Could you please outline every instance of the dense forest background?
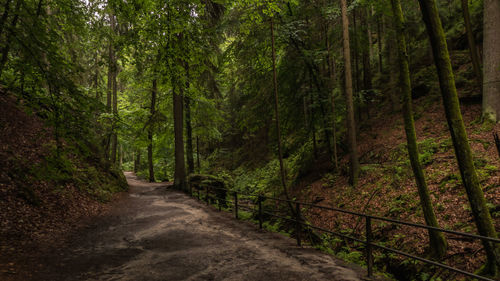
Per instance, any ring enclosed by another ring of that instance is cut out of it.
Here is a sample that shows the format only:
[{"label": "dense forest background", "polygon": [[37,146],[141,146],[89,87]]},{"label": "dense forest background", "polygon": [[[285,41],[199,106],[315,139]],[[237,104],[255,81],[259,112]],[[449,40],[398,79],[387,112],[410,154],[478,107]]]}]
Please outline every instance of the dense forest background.
[{"label": "dense forest background", "polygon": [[[149,181],[173,181],[176,187],[186,190],[190,174],[207,174],[219,178],[231,190],[293,198],[366,213],[495,237],[500,225],[500,141],[494,139],[500,128],[500,2],[493,0],[400,1],[396,0],[329,0],[293,1],[255,0],[132,1],[2,0],[0,7],[0,76],[2,103],[0,166],[2,223],[5,245],[20,234],[40,237],[42,232],[18,221],[36,218],[42,230],[51,214],[74,208],[75,201],[108,201],[113,193],[126,189],[120,170],[132,170]],[[382,224],[376,226],[376,236],[389,245],[447,262],[464,270],[499,276],[500,245],[446,238],[442,234],[407,228],[396,229]],[[460,278],[450,273],[403,260],[399,257],[381,252],[374,260],[381,271],[393,273],[402,280],[411,277],[419,280]],[[345,217],[325,211],[305,213],[314,223],[356,235],[364,232],[356,217]],[[324,234],[319,247],[351,261],[362,263],[362,247]],[[286,222],[278,219],[266,227],[293,234]]]}]

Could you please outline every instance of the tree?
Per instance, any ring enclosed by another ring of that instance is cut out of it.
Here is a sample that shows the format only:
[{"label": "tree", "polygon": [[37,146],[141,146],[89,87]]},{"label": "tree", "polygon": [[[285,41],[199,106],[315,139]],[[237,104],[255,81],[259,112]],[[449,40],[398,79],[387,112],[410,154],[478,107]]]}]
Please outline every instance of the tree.
[{"label": "tree", "polygon": [[[272,57],[273,80],[274,98],[275,122],[277,136],[278,154],[278,158],[280,166],[280,174],[281,182],[284,194],[287,200],[289,199],[287,187],[286,182],[286,176],[285,169],[283,161],[283,157],[281,139],[280,117],[279,112],[279,103],[278,88],[276,68],[276,59],[275,44],[274,25],[274,21],[272,16],[270,22],[271,39]],[[293,207],[289,208],[293,211]]]},{"label": "tree", "polygon": [[356,131],[356,127],[354,113],[353,93],[352,76],[350,51],[349,36],[349,22],[347,14],[347,5],[346,0],[341,0],[342,25],[343,31],[343,48],[344,64],[345,94],[347,110],[347,125],[350,161],[350,184],[355,187],[357,184],[359,173],[359,163],[357,150]]},{"label": "tree", "polygon": [[461,0],[462,9],[464,21],[467,37],[469,50],[473,67],[474,72],[478,87],[482,89],[482,80],[483,80],[481,67],[480,62],[478,49],[476,45],[472,28],[471,23],[468,0]]},{"label": "tree", "polygon": [[[405,22],[401,6],[400,0],[391,0],[393,15],[393,19],[395,28],[399,59],[399,64],[400,70],[399,81],[402,100],[402,108],[404,119],[408,150],[410,161],[417,186],[425,221],[428,226],[439,227],[432,203],[419,156],[416,133],[414,124],[411,94],[411,83],[409,65],[409,61],[404,31]],[[443,257],[447,248],[447,243],[442,232],[429,230],[430,248],[432,254],[438,257]]]},{"label": "tree", "polygon": [[484,34],[483,41],[483,61],[484,70],[483,91],[483,117],[494,122],[500,122],[500,38],[500,2],[497,0],[484,0],[484,26],[483,30]]},{"label": "tree", "polygon": [[[436,4],[435,0],[419,0],[423,18],[429,37],[439,78],[439,82],[444,105],[445,112],[461,175],[471,207],[475,222],[480,235],[496,238],[497,236],[493,223],[476,171],[474,164],[471,150],[462,117],[452,69],[445,36]],[[487,263],[481,272],[494,276],[497,276],[499,272],[500,258],[500,246],[490,242],[482,241],[487,254]]]},{"label": "tree", "polygon": [[157,95],[157,80],[158,79],[154,78],[152,84],[151,98],[150,109],[150,117],[148,129],[148,159],[149,177],[149,181],[151,182],[155,182],[154,168],[153,161],[153,133],[155,114]]}]

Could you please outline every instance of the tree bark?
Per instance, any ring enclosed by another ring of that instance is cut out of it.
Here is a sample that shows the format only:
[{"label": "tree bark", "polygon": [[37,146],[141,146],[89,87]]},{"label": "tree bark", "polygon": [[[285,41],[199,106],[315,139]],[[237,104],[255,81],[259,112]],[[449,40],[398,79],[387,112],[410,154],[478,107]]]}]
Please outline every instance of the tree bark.
[{"label": "tree bark", "polygon": [[136,172],[140,171],[140,169],[141,153],[139,149],[136,153],[134,164],[134,173],[138,173]]},{"label": "tree bark", "polygon": [[187,190],[186,180],[186,176],[184,148],[183,123],[183,103],[182,86],[177,94],[174,87],[173,96],[173,102],[174,124],[174,130],[175,158],[174,183],[174,187],[181,190]]},{"label": "tree bark", "polygon": [[345,90],[347,113],[347,125],[350,160],[350,184],[354,187],[357,185],[359,173],[359,164],[356,137],[356,126],[354,116],[353,91],[352,82],[351,60],[350,56],[349,33],[349,22],[347,12],[347,5],[346,0],[341,0],[342,23],[343,35],[343,48],[344,60],[345,82]]},{"label": "tree bark", "polygon": [[[475,169],[471,150],[462,117],[457,93],[445,36],[439,15],[435,0],[419,0],[424,22],[429,35],[439,79],[446,117],[447,119],[462,179],[471,207],[473,216],[480,235],[496,238],[497,236],[489,210],[486,205],[486,201]],[[497,276],[500,263],[500,246],[490,242],[483,241],[487,256],[487,263],[481,273]]]},{"label": "tree bark", "polygon": [[[118,116],[117,103],[118,105],[117,96],[117,71],[118,73],[117,61],[114,48],[113,49],[112,63],[113,65],[112,78],[112,82],[113,116],[112,134],[111,155],[111,162],[116,165],[117,157],[117,141],[116,124]],[[115,35],[116,31],[116,19],[113,14],[111,17],[111,24],[112,34]]]},{"label": "tree bark", "polygon": [[366,28],[366,32],[361,33],[365,36],[364,44],[368,44],[367,46],[363,46],[362,52],[363,74],[363,84],[364,90],[372,89],[372,83],[371,60],[371,34],[369,26],[369,17],[368,13],[365,9],[361,9],[361,13],[362,17],[361,19],[364,24],[364,28]]},{"label": "tree bark", "polygon": [[[186,136],[187,137],[186,148],[187,159],[188,175],[194,173],[194,169],[193,148],[192,130],[191,113],[191,98],[187,94],[184,98],[185,114]],[[190,89],[190,83],[189,66],[188,62],[184,62],[184,66],[186,73],[187,78],[186,85],[186,89]]]},{"label": "tree bark", "polygon": [[500,0],[484,0],[484,26],[483,30],[484,34],[483,41],[484,76],[483,85],[483,117],[494,122],[500,122],[500,40]]},{"label": "tree bark", "polygon": [[326,30],[326,35],[327,57],[328,66],[329,80],[330,81],[329,86],[331,102],[332,118],[332,133],[333,149],[332,154],[333,152],[333,157],[332,161],[334,165],[334,168],[337,172],[338,168],[337,146],[336,129],[336,115],[335,106],[334,87],[336,78],[335,75],[335,63],[333,55],[331,53],[331,48],[328,35],[328,26]]},{"label": "tree bark", "polygon": [[[271,19],[270,24],[271,34],[272,60],[273,74],[274,98],[275,120],[276,130],[277,136],[278,154],[280,169],[281,182],[284,194],[286,199],[289,200],[289,198],[286,181],[286,176],[282,153],[281,140],[280,122],[279,107],[279,100],[277,80],[276,61],[275,41],[274,30],[274,22],[272,16]],[[293,207],[289,201],[288,204],[292,212],[295,213]]]},{"label": "tree bark", "polygon": [[[462,9],[464,20],[466,31],[468,41],[468,45],[472,63],[478,87],[482,92],[482,80],[483,80],[481,67],[480,62],[478,49],[476,45],[471,25],[468,0],[461,0]],[[500,16],[500,14],[497,15]]]},{"label": "tree bark", "polygon": [[156,107],[157,91],[157,79],[155,78],[152,83],[151,101],[150,108],[150,117],[148,129],[148,159],[149,177],[149,181],[151,182],[155,182],[155,178],[153,160],[153,147],[154,121]]},{"label": "tree bark", "polygon": [[383,71],[382,51],[382,40],[383,38],[381,24],[381,17],[379,14],[377,17],[377,36],[378,54],[378,70],[380,75]]},{"label": "tree bark", "polygon": [[[419,156],[417,142],[417,138],[414,124],[411,93],[411,83],[409,65],[409,60],[404,31],[405,22],[401,6],[400,0],[391,0],[397,45],[399,57],[400,77],[399,81],[402,99],[404,121],[407,140],[408,150],[411,165],[415,178],[426,224],[435,227],[440,227],[435,214]],[[433,230],[429,230],[430,246],[431,253],[439,259],[445,255],[447,248],[447,242],[442,232],[438,232]]]}]

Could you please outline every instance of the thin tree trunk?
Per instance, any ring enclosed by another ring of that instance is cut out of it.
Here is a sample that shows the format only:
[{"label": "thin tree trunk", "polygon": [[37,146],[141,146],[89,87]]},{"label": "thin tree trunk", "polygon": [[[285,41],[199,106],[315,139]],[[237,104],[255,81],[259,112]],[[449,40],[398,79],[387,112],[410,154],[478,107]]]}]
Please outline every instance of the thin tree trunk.
[{"label": "thin tree trunk", "polygon": [[349,22],[347,14],[347,5],[346,0],[341,0],[342,23],[343,35],[344,71],[345,69],[345,90],[347,113],[347,125],[350,160],[350,184],[354,187],[357,185],[359,173],[359,164],[356,137],[356,126],[354,116],[353,91],[352,84],[350,51],[349,36]]},{"label": "thin tree trunk", "polygon": [[[117,157],[117,145],[118,141],[117,138],[116,125],[118,117],[118,113],[117,104],[118,104],[117,97],[117,75],[118,71],[117,60],[114,49],[113,51],[112,62],[113,67],[112,76],[112,107],[113,112],[112,131],[111,157],[111,162],[116,165]],[[116,19],[114,15],[111,15],[111,27],[113,36],[116,32]]]},{"label": "thin tree trunk", "polygon": [[[397,45],[399,57],[400,75],[400,87],[402,99],[404,121],[407,140],[408,150],[410,161],[415,178],[426,224],[435,227],[440,227],[435,214],[419,156],[417,142],[417,138],[414,124],[411,93],[411,83],[409,67],[409,62],[404,31],[405,22],[401,6],[400,0],[391,0],[396,36]],[[433,230],[429,230],[430,245],[430,249],[433,255],[440,258],[445,255],[447,247],[447,243],[442,232],[438,232]]]},{"label": "thin tree trunk", "polygon": [[377,35],[378,53],[378,70],[380,75],[383,71],[382,51],[382,40],[383,38],[381,24],[381,17],[379,14],[377,17]]},{"label": "thin tree trunk", "polygon": [[[466,190],[476,224],[480,235],[497,238],[497,235],[493,223],[474,165],[472,154],[460,109],[459,102],[444,32],[439,15],[435,0],[419,0],[420,5],[424,21],[429,35],[439,79],[445,112],[461,174],[462,180]],[[498,277],[498,271],[500,263],[500,246],[490,242],[483,241],[487,256],[487,263],[482,272]]]},{"label": "thin tree trunk", "polygon": [[461,0],[463,16],[467,35],[469,49],[474,72],[476,77],[478,87],[482,92],[482,82],[483,78],[480,62],[478,50],[475,41],[471,25],[468,0]]},{"label": "thin tree trunk", "polygon": [[197,159],[197,169],[198,173],[201,173],[200,156],[199,145],[199,138],[200,137],[196,136],[196,143]]},{"label": "thin tree trunk", "polygon": [[333,155],[333,159],[334,169],[338,171],[337,143],[336,134],[336,122],[335,99],[334,95],[335,75],[335,64],[333,56],[331,53],[331,49],[329,40],[328,35],[328,28],[327,26],[326,35],[327,57],[328,67],[330,91],[331,104],[332,116],[332,121]]},{"label": "thin tree trunk", "polygon": [[494,122],[500,122],[500,19],[500,0],[484,0],[484,26],[483,30],[484,34],[483,41],[484,78],[483,85],[483,117]]},{"label": "thin tree trunk", "polygon": [[155,124],[154,119],[156,112],[157,86],[157,79],[155,78],[152,83],[151,101],[150,108],[150,117],[148,129],[148,159],[149,177],[149,181],[151,182],[155,182],[155,178],[153,160],[153,138],[154,130],[153,132],[154,124]]},{"label": "thin tree trunk", "polygon": [[[372,89],[372,83],[371,60],[371,39],[370,41],[371,36],[370,32],[369,23],[368,13],[365,9],[361,9],[361,13],[362,17],[361,19],[364,24],[366,31],[364,34],[365,39],[363,43],[364,44],[368,43],[368,46],[363,46],[362,52],[363,74],[363,82],[364,90]],[[367,113],[369,108],[366,108]]]},{"label": "thin tree trunk", "polygon": [[[282,153],[281,140],[280,122],[279,113],[279,101],[277,80],[276,63],[275,41],[274,32],[274,22],[271,16],[270,27],[271,31],[272,55],[273,76],[274,96],[275,121],[277,137],[278,153],[280,168],[280,173],[282,186],[284,195],[287,200],[289,200],[289,198],[286,181],[286,176]],[[289,201],[288,204],[292,212],[295,213],[293,207]]]},{"label": "thin tree trunk", "polygon": [[359,62],[358,47],[359,49],[358,40],[358,30],[357,24],[356,9],[353,9],[352,13],[353,23],[353,37],[352,39],[353,43],[353,47],[352,51],[354,58],[354,77],[355,85],[354,89],[357,94],[361,89],[360,73],[359,68]]},{"label": "thin tree trunk", "polygon": [[318,159],[318,152],[316,134],[316,126],[314,121],[315,119],[315,112],[313,99],[312,92],[312,85],[310,81],[309,90],[309,98],[310,114],[309,127],[311,132],[313,143],[313,150],[314,160]]},{"label": "thin tree trunk", "polygon": [[136,172],[140,171],[141,165],[141,152],[139,149],[136,154],[136,156],[134,168],[134,173],[138,173]]}]

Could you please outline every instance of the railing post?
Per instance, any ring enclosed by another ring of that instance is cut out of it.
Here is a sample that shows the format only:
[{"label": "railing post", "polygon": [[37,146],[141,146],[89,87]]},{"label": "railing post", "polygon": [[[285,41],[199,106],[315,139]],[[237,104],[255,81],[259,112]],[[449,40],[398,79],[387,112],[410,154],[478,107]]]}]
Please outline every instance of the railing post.
[{"label": "railing post", "polygon": [[205,199],[206,201],[206,205],[209,205],[209,189],[207,185],[205,189],[206,193]]},{"label": "railing post", "polygon": [[259,195],[258,200],[258,208],[259,224],[259,228],[261,229],[263,228],[263,224],[262,207],[262,198],[263,200],[262,196]]},{"label": "railing post", "polygon": [[372,277],[373,273],[373,264],[372,243],[372,235],[371,218],[370,216],[366,216],[366,234],[365,232],[366,238],[366,249],[367,269],[367,273],[368,277]]},{"label": "railing post", "polygon": [[237,192],[234,192],[234,206],[235,218],[238,219],[238,199]]},{"label": "railing post", "polygon": [[296,203],[296,231],[297,245],[300,246],[301,246],[301,224],[300,217],[301,219],[300,203]]}]

